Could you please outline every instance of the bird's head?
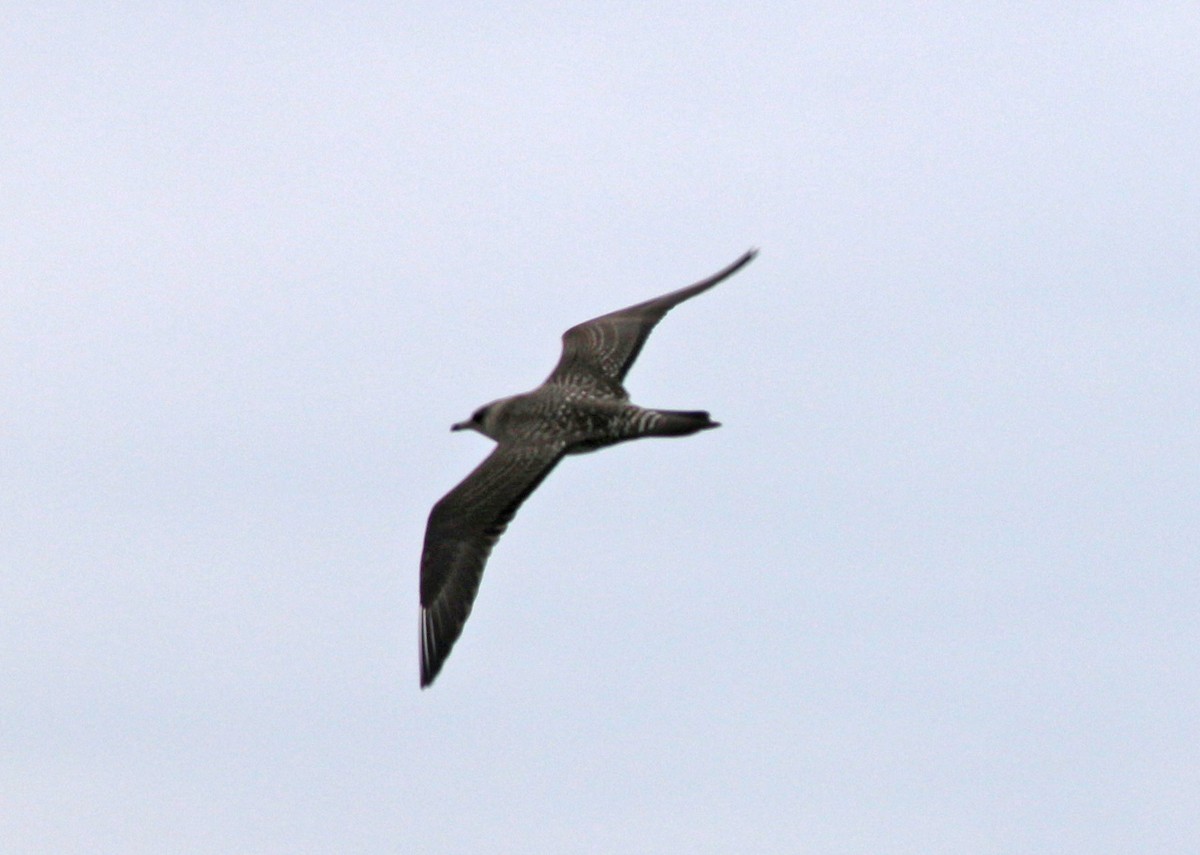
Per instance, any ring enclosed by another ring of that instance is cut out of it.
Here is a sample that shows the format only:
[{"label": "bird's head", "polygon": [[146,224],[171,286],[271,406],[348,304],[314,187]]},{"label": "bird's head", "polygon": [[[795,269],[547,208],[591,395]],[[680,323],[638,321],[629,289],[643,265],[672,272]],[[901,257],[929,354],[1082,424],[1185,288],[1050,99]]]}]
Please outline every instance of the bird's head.
[{"label": "bird's head", "polygon": [[486,436],[493,437],[492,431],[495,415],[498,410],[498,401],[479,407],[468,420],[454,424],[451,428],[452,431],[469,430],[475,430]]}]

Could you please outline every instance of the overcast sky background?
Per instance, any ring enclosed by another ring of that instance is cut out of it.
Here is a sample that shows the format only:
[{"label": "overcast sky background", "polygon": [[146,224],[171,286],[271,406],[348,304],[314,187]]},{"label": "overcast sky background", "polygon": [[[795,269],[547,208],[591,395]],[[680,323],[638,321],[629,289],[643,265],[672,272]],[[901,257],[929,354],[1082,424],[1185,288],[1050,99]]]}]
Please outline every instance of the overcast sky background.
[{"label": "overcast sky background", "polygon": [[[1200,288],[1200,12],[1193,4],[791,4],[302,4],[9,4],[2,16],[0,67],[0,848],[11,853],[743,853],[1192,853],[1200,839]],[[557,359],[560,333],[575,322],[681,287],[724,266],[752,245],[762,254],[737,276],[672,313],[653,335],[627,383],[640,404],[711,410],[724,428],[678,441],[645,441],[566,461],[527,504],[495,551],[466,631],[432,690],[417,690],[417,570],[427,510],[488,452],[488,440],[447,430],[481,403],[538,385]]]}]

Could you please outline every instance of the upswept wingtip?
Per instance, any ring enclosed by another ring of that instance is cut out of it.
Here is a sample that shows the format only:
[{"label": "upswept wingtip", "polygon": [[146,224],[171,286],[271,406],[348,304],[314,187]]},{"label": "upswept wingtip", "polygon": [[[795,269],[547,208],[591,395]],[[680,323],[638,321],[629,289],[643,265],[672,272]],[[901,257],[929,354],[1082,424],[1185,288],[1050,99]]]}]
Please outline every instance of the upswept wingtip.
[{"label": "upswept wingtip", "polygon": [[759,247],[751,247],[746,252],[730,265],[719,275],[722,279],[736,272],[749,263],[756,257],[759,252]]}]

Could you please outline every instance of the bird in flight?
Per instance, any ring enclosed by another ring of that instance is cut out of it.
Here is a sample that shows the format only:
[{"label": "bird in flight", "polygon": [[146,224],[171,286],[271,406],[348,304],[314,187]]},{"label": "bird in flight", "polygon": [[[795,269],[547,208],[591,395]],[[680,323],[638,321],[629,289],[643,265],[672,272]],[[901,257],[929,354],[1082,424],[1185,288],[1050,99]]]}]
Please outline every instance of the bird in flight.
[{"label": "bird in flight", "polygon": [[628,440],[652,436],[681,436],[720,426],[704,411],[676,411],[645,408],[632,404],[622,382],[656,324],[675,306],[715,286],[750,262],[758,251],[753,248],[720,272],[687,287],[579,324],[564,332],[561,359],[543,384],[530,392],[499,399],[477,409],[469,420],[453,425],[452,430],[475,430],[496,441],[495,449],[472,473],[434,505],[427,522],[420,572],[420,687],[432,684],[461,633],[472,608],[488,555],[519,507],[565,455],[587,452]]}]

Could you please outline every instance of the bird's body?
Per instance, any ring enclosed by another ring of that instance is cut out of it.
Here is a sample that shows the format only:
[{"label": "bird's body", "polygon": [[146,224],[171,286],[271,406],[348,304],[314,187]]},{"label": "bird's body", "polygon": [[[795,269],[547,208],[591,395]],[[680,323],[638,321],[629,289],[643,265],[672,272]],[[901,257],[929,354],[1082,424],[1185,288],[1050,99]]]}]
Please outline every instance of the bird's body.
[{"label": "bird's body", "polygon": [[535,390],[493,402],[481,426],[461,425],[460,429],[478,429],[499,443],[561,445],[565,454],[583,453],[626,440],[655,435],[675,435],[691,431],[682,429],[696,425],[695,430],[719,425],[707,421],[707,413],[681,413],[643,408],[618,398],[602,397],[562,383],[547,383]]},{"label": "bird's body", "polygon": [[421,686],[428,686],[437,675],[469,615],[489,552],[523,501],[565,455],[583,453],[627,440],[651,436],[682,436],[719,426],[704,411],[654,410],[631,404],[623,380],[654,325],[675,305],[716,285],[750,261],[756,253],[753,249],[724,270],[687,288],[602,316],[571,328],[563,335],[563,353],[554,371],[538,389],[498,400],[478,409],[470,420],[454,425],[453,430],[474,429],[497,441],[497,447],[469,476],[436,504],[429,516],[421,565]]}]

